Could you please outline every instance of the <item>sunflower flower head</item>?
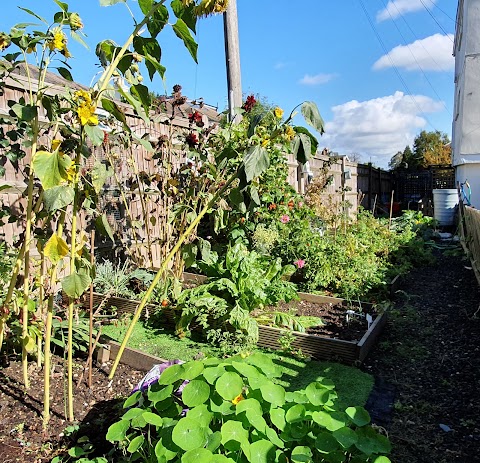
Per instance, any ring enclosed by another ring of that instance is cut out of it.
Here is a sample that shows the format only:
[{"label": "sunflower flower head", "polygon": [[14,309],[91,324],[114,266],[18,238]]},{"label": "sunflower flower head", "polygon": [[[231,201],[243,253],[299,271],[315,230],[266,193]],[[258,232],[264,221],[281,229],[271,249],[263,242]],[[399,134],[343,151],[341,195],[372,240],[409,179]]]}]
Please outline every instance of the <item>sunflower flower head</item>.
[{"label": "sunflower flower head", "polygon": [[73,98],[79,105],[85,104],[89,105],[92,101],[92,98],[90,93],[84,90],[79,90],[74,93]]},{"label": "sunflower flower head", "polygon": [[83,28],[83,23],[80,17],[77,13],[72,13],[69,18],[69,24],[72,31],[76,31]]},{"label": "sunflower flower head", "polygon": [[8,47],[9,47],[11,43],[11,39],[9,35],[3,32],[0,32],[0,51],[4,50]]},{"label": "sunflower flower head", "polygon": [[289,141],[293,140],[293,137],[294,139],[296,133],[294,129],[289,125],[286,125],[285,134],[285,138]]},{"label": "sunflower flower head", "polygon": [[284,111],[280,107],[276,107],[274,110],[274,114],[276,118],[281,119],[283,115]]},{"label": "sunflower flower head", "polygon": [[82,126],[89,125],[98,125],[98,118],[95,114],[96,107],[92,104],[85,103],[80,105],[77,109],[77,115],[80,122]]},{"label": "sunflower flower head", "polygon": [[52,151],[56,151],[60,146],[61,144],[61,140],[55,139],[51,141],[51,149]]},{"label": "sunflower flower head", "polygon": [[47,44],[51,52],[57,50],[61,52],[65,50],[67,42],[67,38],[63,31],[59,28],[57,28],[52,32],[52,36],[48,40]]}]

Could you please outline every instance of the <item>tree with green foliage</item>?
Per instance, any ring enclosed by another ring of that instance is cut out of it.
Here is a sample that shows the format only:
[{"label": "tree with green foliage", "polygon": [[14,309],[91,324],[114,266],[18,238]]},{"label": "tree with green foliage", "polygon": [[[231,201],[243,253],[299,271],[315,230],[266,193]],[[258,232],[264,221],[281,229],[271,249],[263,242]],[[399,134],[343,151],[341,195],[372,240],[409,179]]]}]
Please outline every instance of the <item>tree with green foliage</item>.
[{"label": "tree with green foliage", "polygon": [[450,141],[447,135],[437,130],[432,132],[423,131],[415,137],[413,145],[413,150],[408,146],[402,151],[397,152],[391,159],[389,163],[389,169],[394,170],[401,169],[416,170],[438,165],[451,165],[451,150]]}]

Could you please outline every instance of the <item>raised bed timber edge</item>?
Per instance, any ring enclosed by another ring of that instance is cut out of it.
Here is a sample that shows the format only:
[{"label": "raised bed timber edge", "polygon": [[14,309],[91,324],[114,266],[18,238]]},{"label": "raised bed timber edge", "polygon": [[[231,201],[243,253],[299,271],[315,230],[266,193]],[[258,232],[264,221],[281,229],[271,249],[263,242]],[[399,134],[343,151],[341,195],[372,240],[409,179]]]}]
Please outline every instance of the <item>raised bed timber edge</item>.
[{"label": "raised bed timber edge", "polygon": [[[302,353],[318,360],[333,360],[348,364],[361,363],[366,358],[386,324],[386,313],[377,314],[367,331],[359,341],[349,341],[292,331],[294,338],[292,345],[292,349],[301,349]],[[262,325],[259,325],[259,337],[258,346],[278,350],[280,346],[278,339],[285,333],[285,329]],[[118,314],[133,313],[140,302],[112,296],[103,304],[105,308],[115,307]],[[334,305],[341,305],[348,306],[348,301],[344,299],[298,292],[301,300],[319,304],[330,303]],[[174,326],[174,311],[165,307],[162,311],[163,316],[161,321],[167,325]],[[94,306],[98,306],[106,296],[94,292]],[[145,308],[151,312],[159,307],[150,304]],[[204,281],[202,277],[195,275],[197,283]],[[192,282],[190,275],[186,275],[185,281]],[[364,308],[372,307],[367,303],[361,303]]]}]

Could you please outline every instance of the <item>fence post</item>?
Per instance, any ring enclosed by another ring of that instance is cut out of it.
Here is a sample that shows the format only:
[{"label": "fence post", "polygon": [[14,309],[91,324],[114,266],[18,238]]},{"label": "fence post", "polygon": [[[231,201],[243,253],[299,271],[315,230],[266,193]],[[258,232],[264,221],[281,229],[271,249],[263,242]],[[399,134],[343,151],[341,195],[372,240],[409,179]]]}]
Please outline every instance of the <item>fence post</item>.
[{"label": "fence post", "polygon": [[371,210],[372,206],[372,189],[373,183],[372,178],[373,174],[372,169],[372,163],[369,163],[368,166],[369,166],[368,177],[368,209]]}]

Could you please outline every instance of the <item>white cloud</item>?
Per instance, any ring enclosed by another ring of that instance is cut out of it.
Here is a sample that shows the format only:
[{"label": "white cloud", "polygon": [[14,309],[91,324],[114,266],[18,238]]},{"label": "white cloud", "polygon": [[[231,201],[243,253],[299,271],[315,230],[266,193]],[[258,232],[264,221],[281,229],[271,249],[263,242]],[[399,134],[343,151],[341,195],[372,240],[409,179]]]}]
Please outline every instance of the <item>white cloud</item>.
[{"label": "white cloud", "polygon": [[373,66],[374,71],[395,66],[398,68],[403,68],[407,70],[440,71],[450,71],[454,69],[455,64],[455,60],[452,54],[453,50],[453,34],[444,35],[438,33],[424,39],[418,40],[408,45],[395,47],[376,61]]},{"label": "white cloud", "polygon": [[360,153],[364,159],[374,158],[379,166],[386,167],[391,157],[396,153],[412,143],[419,130],[426,125],[426,121],[420,114],[437,112],[443,110],[443,103],[421,95],[411,97],[398,91],[391,95],[361,102],[354,100],[332,108],[333,120],[326,123],[325,132],[322,142],[332,150],[343,154]]},{"label": "white cloud", "polygon": [[334,74],[324,74],[320,73],[320,74],[313,75],[307,74],[299,80],[299,84],[300,83],[304,85],[312,85],[310,86],[324,84],[332,80],[336,75]]},{"label": "white cloud", "polygon": [[279,61],[281,62],[277,62],[274,66],[275,71],[276,70],[280,70],[288,67],[292,64],[289,62]]},{"label": "white cloud", "polygon": [[390,0],[387,5],[386,8],[378,12],[376,18],[378,22],[384,21],[385,20],[394,19],[404,14],[418,11],[424,8],[432,8],[437,1],[438,0]]}]

